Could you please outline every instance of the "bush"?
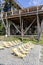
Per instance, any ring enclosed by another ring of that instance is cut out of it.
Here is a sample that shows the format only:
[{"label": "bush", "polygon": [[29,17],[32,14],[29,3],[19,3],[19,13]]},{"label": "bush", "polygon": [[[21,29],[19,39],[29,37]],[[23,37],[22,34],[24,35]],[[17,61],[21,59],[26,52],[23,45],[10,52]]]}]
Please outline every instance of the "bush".
[{"label": "bush", "polygon": [[4,25],[2,25],[1,21],[0,24],[0,35],[5,35],[5,29]]}]

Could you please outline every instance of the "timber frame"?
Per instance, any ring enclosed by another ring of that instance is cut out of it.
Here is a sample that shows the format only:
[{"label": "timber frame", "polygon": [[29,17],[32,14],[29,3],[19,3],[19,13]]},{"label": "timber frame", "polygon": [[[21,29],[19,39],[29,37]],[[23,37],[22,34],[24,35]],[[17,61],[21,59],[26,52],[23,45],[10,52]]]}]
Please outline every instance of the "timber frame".
[{"label": "timber frame", "polygon": [[[39,40],[43,30],[43,27],[42,27],[43,26],[42,23],[43,23],[43,9],[42,9],[43,8],[43,5],[40,6],[32,7],[31,8],[22,9],[15,11],[13,10],[8,12],[2,12],[0,13],[1,14],[0,20],[2,20],[2,24],[4,24],[4,26],[6,30],[6,35],[10,36],[10,25],[12,24],[15,28],[20,34],[22,36],[23,39],[23,36],[25,36],[25,35],[29,30],[31,28],[32,25],[36,23],[37,24],[37,38],[38,38],[38,40]],[[19,23],[19,28],[17,26],[15,23]],[[27,26],[26,29],[24,27]],[[26,22],[27,24],[24,23]],[[5,23],[7,23],[5,24]],[[27,25],[28,24],[28,26]],[[25,24],[25,25],[24,24]],[[34,25],[35,26],[35,25]],[[20,29],[19,29],[20,28]]]}]

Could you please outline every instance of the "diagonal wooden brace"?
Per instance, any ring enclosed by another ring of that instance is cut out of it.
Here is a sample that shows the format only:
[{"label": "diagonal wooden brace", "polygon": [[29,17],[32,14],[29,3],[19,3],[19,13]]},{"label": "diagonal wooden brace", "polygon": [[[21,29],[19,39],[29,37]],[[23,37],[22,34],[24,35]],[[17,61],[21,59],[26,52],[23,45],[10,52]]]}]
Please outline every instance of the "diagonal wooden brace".
[{"label": "diagonal wooden brace", "polygon": [[13,22],[10,23],[15,27],[17,31],[21,34],[21,32]]},{"label": "diagonal wooden brace", "polygon": [[30,28],[35,21],[37,19],[35,18],[32,22],[27,28],[24,33],[25,34]]}]

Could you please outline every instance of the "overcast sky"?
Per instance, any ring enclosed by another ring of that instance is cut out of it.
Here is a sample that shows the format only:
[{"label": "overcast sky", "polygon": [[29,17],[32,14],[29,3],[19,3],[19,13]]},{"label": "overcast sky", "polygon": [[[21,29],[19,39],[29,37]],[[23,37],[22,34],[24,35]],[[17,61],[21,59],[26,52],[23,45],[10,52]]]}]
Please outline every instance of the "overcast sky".
[{"label": "overcast sky", "polygon": [[[42,5],[43,4],[43,0],[17,0],[22,6],[26,8],[27,7],[35,6],[38,5]],[[0,0],[0,1],[4,2],[4,0]]]}]

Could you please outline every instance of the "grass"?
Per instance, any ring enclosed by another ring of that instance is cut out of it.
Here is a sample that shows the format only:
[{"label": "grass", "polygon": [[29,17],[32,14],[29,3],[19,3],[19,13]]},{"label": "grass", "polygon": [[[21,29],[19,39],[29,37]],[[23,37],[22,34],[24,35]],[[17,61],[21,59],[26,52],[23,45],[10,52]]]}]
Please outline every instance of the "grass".
[{"label": "grass", "polygon": [[10,37],[0,36],[0,40],[7,41],[14,41],[20,39],[13,36]]},{"label": "grass", "polygon": [[30,41],[34,44],[39,44],[43,45],[43,36],[40,41],[38,41],[34,38],[23,38],[23,41],[22,38],[18,37],[10,36],[11,37],[0,36],[0,40],[7,41],[11,41],[20,40],[24,43],[26,43]]},{"label": "grass", "polygon": [[40,44],[38,45],[43,45],[43,36],[40,41],[36,40],[35,38],[31,39],[32,38],[24,39],[23,38],[23,42],[26,43],[30,41],[34,44],[38,44],[36,45]]},{"label": "grass", "polygon": [[43,40],[41,40],[40,39],[39,44],[43,45]]}]

